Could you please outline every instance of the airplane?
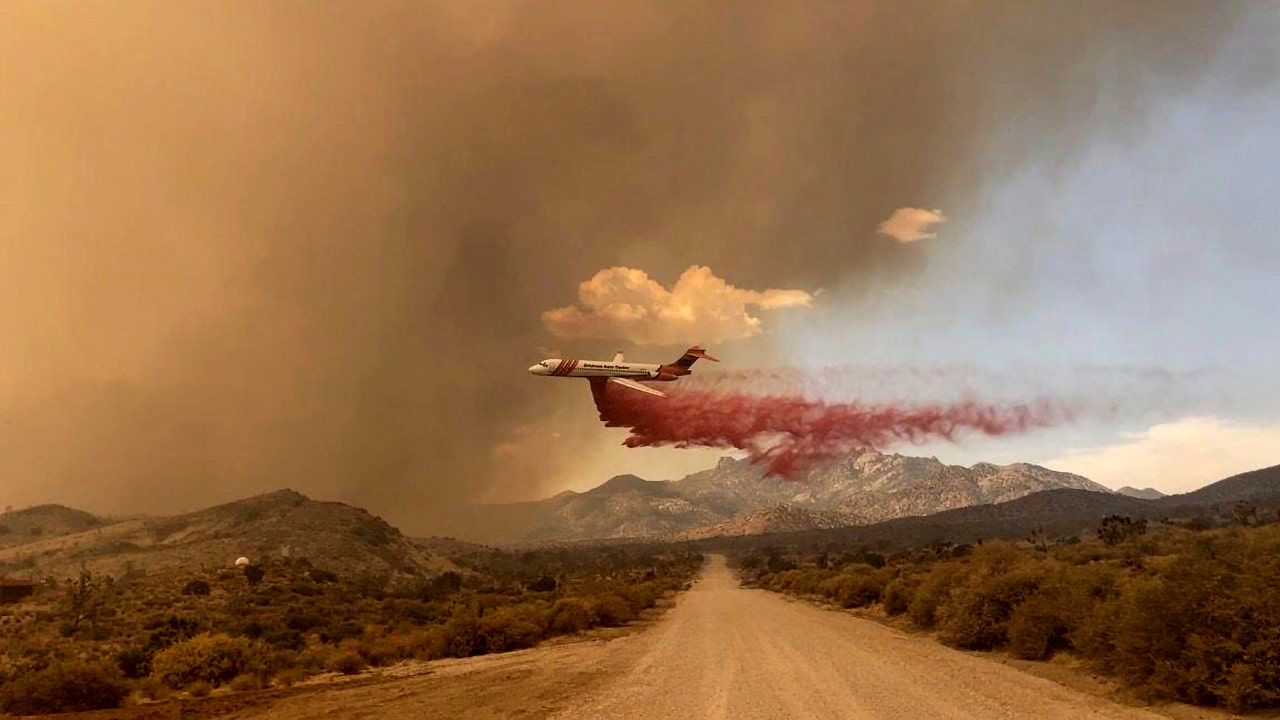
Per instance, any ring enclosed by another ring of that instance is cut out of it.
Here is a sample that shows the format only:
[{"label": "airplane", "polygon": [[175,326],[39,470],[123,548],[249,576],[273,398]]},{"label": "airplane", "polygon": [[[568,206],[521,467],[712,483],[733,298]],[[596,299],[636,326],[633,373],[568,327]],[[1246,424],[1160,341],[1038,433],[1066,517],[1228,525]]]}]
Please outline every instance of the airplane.
[{"label": "airplane", "polygon": [[623,353],[619,350],[611,361],[584,360],[552,358],[541,361],[527,368],[531,374],[544,376],[588,378],[594,387],[606,382],[660,397],[666,397],[665,393],[641,384],[636,380],[663,381],[673,381],[683,376],[691,374],[691,367],[699,358],[719,362],[698,345],[688,349],[679,359],[669,364],[630,363],[625,361]]}]

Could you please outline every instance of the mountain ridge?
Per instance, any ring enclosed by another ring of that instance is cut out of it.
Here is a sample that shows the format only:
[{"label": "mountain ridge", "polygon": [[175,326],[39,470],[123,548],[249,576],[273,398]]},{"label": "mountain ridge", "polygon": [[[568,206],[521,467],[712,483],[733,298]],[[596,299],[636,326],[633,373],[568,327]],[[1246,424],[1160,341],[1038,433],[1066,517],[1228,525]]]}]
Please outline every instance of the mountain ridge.
[{"label": "mountain ridge", "polygon": [[[949,509],[1001,502],[1046,489],[1071,488],[1109,494],[1110,490],[1083,477],[1024,463],[1005,465],[978,463],[971,467],[944,464],[936,458],[915,457],[864,450],[854,452],[815,467],[795,482],[766,478],[764,468],[747,460],[724,457],[713,467],[670,481],[649,481],[630,474],[616,476],[585,492],[566,492],[542,500],[498,506],[473,506],[471,524],[501,529],[501,535],[473,539],[498,542],[574,541],[591,539],[704,537],[711,533],[769,532],[802,527],[825,528],[873,523],[898,517],[930,514]],[[454,533],[464,537],[468,531],[455,529]]]},{"label": "mountain ridge", "polygon": [[132,518],[116,522],[105,522],[80,532],[33,538],[23,544],[0,548],[0,570],[71,577],[83,568],[98,574],[123,575],[132,572],[157,572],[190,567],[230,566],[238,556],[247,556],[253,561],[266,557],[308,557],[318,567],[348,576],[377,568],[391,573],[435,569],[439,563],[427,551],[385,521],[363,509],[338,502],[314,500],[292,489],[282,489],[173,516]]}]

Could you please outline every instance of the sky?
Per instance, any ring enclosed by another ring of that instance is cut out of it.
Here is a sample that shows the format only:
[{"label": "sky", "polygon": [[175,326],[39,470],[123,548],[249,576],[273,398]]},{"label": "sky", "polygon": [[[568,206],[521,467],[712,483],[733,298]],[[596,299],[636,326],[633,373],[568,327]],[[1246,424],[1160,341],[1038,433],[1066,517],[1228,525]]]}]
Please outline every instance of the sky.
[{"label": "sky", "polygon": [[[1280,10],[1272,3],[777,2],[746,5],[487,1],[300,5],[133,1],[115,4],[5,3],[0,20],[0,313],[0,504],[62,502],[98,512],[175,512],[285,487],[361,505],[416,533],[460,503],[529,499],[592,486],[621,471],[668,479],[714,464],[720,450],[623,449],[624,430],[601,428],[582,382],[529,377],[528,364],[553,355],[670,361],[692,342],[708,344],[726,372],[765,367],[966,368],[946,376],[982,391],[1072,394],[1116,402],[1117,413],[1019,437],[891,449],[960,463],[1034,461],[1104,482],[1179,490],[1274,462],[1277,324],[1277,145]],[[904,402],[955,388],[890,387]]]}]

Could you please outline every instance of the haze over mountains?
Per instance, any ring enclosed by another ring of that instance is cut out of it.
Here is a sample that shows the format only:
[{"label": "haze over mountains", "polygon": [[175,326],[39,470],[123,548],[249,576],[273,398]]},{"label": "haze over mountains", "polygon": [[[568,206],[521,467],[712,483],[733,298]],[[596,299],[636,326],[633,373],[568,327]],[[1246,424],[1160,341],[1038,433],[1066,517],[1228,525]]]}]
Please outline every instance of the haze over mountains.
[{"label": "haze over mountains", "polygon": [[1109,494],[1111,490],[1080,476],[1023,463],[1001,466],[983,462],[970,467],[946,465],[935,459],[860,450],[811,470],[802,480],[789,482],[764,477],[763,466],[724,457],[715,467],[675,481],[648,481],[632,475],[620,475],[584,493],[565,492],[539,502],[472,507],[470,515],[458,517],[448,532],[493,541],[551,541],[635,537],[676,539],[862,525],[901,517],[930,514],[958,508],[1002,502],[1049,489],[1075,489]]}]

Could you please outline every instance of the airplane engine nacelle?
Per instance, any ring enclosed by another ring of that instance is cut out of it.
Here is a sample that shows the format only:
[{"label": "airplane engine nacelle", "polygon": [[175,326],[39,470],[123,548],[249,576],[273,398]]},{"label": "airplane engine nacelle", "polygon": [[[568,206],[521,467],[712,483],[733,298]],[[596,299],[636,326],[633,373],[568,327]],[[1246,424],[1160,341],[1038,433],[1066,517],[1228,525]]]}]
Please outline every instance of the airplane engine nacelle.
[{"label": "airplane engine nacelle", "polygon": [[677,380],[679,376],[671,373],[659,372],[653,380],[662,381],[673,381]]}]

